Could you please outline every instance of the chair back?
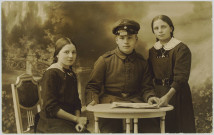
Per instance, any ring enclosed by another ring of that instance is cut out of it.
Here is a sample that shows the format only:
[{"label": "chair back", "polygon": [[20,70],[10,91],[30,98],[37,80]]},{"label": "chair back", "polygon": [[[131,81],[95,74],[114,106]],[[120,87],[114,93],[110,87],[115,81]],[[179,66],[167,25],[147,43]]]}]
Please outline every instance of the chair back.
[{"label": "chair back", "polygon": [[19,76],[18,76],[15,84],[11,84],[12,90],[12,94],[14,106],[15,116],[17,129],[17,133],[24,133],[31,132],[30,130],[32,129],[33,131],[34,127],[34,122],[35,114],[36,114],[41,111],[41,96],[39,87],[38,82],[37,82],[33,79],[32,75],[27,74],[23,74]]}]

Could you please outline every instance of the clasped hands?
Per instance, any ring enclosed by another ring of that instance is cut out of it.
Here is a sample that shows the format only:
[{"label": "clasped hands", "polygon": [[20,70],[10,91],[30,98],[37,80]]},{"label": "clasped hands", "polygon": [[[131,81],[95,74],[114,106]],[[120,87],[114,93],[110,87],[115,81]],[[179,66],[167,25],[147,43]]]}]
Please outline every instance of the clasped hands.
[{"label": "clasped hands", "polygon": [[87,123],[88,122],[86,117],[77,117],[77,121],[76,119],[77,125],[76,124],[75,128],[78,132],[82,132],[84,130]]}]

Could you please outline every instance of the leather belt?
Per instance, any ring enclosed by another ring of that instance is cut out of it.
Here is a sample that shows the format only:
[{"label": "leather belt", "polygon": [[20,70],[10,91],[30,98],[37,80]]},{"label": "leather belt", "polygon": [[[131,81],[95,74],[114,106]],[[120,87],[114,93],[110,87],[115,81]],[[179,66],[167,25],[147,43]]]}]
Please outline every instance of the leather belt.
[{"label": "leather belt", "polygon": [[118,92],[107,91],[104,93],[109,94],[115,96],[126,98],[134,94],[132,93],[127,93],[118,91]]},{"label": "leather belt", "polygon": [[155,84],[157,85],[168,86],[172,84],[173,80],[168,78],[163,78],[165,79],[154,79]]}]

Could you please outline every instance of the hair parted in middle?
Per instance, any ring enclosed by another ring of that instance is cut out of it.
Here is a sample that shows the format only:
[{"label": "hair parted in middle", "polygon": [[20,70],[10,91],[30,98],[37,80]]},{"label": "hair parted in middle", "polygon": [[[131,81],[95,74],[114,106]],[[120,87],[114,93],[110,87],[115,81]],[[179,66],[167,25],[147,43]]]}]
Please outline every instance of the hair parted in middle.
[{"label": "hair parted in middle", "polygon": [[[154,33],[153,25],[155,21],[160,19],[161,20],[165,22],[172,28],[172,32],[170,33],[171,37],[174,37],[173,33],[174,31],[174,26],[172,21],[168,16],[164,15],[159,15],[155,17],[154,17],[151,24],[152,32]],[[156,38],[156,41],[158,41],[160,40]]]},{"label": "hair parted in middle", "polygon": [[76,46],[73,42],[72,43],[70,39],[66,37],[61,37],[63,38],[59,38],[56,42],[55,46],[55,50],[53,58],[53,63],[57,63],[58,59],[57,56],[60,51],[65,45],[72,44],[76,47]]}]

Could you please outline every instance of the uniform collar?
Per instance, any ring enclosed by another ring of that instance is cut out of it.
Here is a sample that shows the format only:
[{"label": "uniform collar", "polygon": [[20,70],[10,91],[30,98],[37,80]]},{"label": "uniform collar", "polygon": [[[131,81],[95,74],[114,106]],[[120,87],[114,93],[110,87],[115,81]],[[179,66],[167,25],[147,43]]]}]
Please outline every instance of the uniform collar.
[{"label": "uniform collar", "polygon": [[132,61],[136,58],[137,54],[136,56],[136,52],[134,49],[133,52],[131,54],[127,55],[121,52],[118,47],[117,47],[114,52],[115,52],[116,55],[123,60],[128,59],[131,61]]},{"label": "uniform collar", "polygon": [[176,46],[182,41],[178,40],[177,39],[172,37],[169,42],[165,45],[164,46],[159,42],[161,41],[156,42],[154,46],[155,49],[158,50],[162,48],[162,45],[165,50],[170,50],[174,48]]}]

